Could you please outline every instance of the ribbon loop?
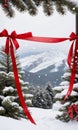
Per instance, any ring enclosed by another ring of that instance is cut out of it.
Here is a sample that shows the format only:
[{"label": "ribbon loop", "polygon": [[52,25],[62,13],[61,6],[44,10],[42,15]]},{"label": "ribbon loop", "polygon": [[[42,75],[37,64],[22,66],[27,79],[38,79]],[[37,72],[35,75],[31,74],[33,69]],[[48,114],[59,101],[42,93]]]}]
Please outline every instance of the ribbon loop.
[{"label": "ribbon loop", "polygon": [[0,34],[0,37],[7,37],[8,36],[8,32],[5,28]]},{"label": "ribbon loop", "polygon": [[10,36],[13,40],[14,39],[17,37],[16,31],[13,31]]},{"label": "ribbon loop", "polygon": [[9,34],[10,40],[13,40],[11,41],[12,43],[15,47],[17,50],[19,48],[19,44],[16,39],[17,36],[16,31],[13,31],[11,34],[10,36]]}]

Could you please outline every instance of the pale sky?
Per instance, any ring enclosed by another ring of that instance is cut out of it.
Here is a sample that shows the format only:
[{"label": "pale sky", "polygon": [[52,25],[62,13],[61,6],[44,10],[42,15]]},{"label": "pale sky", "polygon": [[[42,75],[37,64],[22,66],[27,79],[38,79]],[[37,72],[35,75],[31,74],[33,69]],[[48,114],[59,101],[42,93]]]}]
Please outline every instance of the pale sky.
[{"label": "pale sky", "polygon": [[[8,30],[9,34],[10,33],[14,30],[16,30],[17,33],[19,33],[32,32],[33,35],[38,36],[43,36],[47,37],[45,36],[52,37],[69,37],[69,36],[71,32],[75,32],[75,15],[71,14],[72,13],[67,12],[67,14],[63,16],[55,12],[52,16],[48,17],[50,16],[45,16],[43,13],[41,7],[38,13],[38,15],[34,16],[33,17],[26,13],[19,13],[18,11],[14,12],[16,13],[14,18],[10,18],[6,17],[6,16],[0,7],[0,30],[1,32],[4,28]],[[18,50],[23,51],[23,50],[25,51],[36,50],[36,51],[40,49],[46,50],[49,49],[54,46],[55,49],[56,47],[57,46],[60,48],[65,50],[66,51],[67,51],[69,46],[69,42],[60,43],[59,45],[53,45],[48,44],[36,43],[32,42],[24,41],[19,40],[20,45],[20,49]],[[5,40],[2,40],[5,38],[0,38],[0,44],[5,44]]]}]

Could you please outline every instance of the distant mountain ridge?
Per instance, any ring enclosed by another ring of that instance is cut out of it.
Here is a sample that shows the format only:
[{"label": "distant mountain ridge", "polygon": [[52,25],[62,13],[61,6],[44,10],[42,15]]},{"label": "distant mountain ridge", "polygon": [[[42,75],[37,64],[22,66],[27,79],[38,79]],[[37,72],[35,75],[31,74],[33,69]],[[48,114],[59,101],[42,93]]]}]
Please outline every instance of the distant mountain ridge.
[{"label": "distant mountain ridge", "polygon": [[44,87],[47,83],[51,83],[53,86],[57,86],[61,81],[62,80],[61,77],[65,71],[66,63],[66,57],[62,52],[60,53],[57,51],[58,52],[52,51],[53,52],[49,51],[48,52],[44,52],[39,54],[29,55],[31,56],[23,57],[21,60],[21,65],[23,69],[25,72],[25,80],[29,82],[31,86],[32,85],[36,87],[37,86],[42,86]]}]

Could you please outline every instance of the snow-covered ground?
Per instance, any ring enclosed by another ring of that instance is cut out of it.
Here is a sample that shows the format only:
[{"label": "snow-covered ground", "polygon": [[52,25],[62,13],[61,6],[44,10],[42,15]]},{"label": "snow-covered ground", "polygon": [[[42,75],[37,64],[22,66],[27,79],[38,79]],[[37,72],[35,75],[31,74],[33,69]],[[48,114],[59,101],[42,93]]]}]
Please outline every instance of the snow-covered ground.
[{"label": "snow-covered ground", "polygon": [[29,120],[21,119],[23,120],[17,120],[10,118],[0,116],[0,130],[58,130],[56,129],[63,130],[70,130],[68,129],[73,130],[78,130],[78,122],[74,121],[69,121],[71,122],[65,123],[63,122],[58,120],[55,118],[58,112],[57,109],[59,105],[58,104],[58,103],[54,105],[53,109],[49,109],[33,108],[29,108],[30,111],[37,125],[32,124]]}]

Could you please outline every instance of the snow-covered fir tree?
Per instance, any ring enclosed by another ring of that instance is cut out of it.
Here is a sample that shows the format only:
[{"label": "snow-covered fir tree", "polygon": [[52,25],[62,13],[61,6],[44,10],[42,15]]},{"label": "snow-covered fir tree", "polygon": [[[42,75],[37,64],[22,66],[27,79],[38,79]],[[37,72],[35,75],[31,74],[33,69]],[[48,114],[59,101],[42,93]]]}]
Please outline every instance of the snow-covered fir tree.
[{"label": "snow-covered fir tree", "polygon": [[[14,78],[13,70],[12,65],[11,58],[9,54],[8,55],[4,53],[6,52],[3,51],[3,47],[0,52],[0,115],[6,116],[18,119],[21,117],[25,117],[23,110],[19,101],[19,98],[17,92],[15,83]],[[23,91],[24,98],[28,105],[29,104],[31,107],[31,100],[32,94],[31,96],[28,92],[28,85],[30,85],[26,82],[24,82],[24,73],[21,68],[20,65],[19,59],[18,58],[20,57],[16,56],[17,67],[18,69],[19,77],[22,88],[22,93]]]},{"label": "snow-covered fir tree", "polygon": [[67,69],[62,78],[63,78],[63,80],[60,84],[60,86],[58,86],[53,89],[55,93],[54,101],[57,102],[58,106],[58,111],[60,112],[57,116],[56,118],[61,120],[65,122],[67,122],[71,120],[71,119],[75,119],[77,115],[75,111],[74,110],[71,112],[73,115],[74,116],[70,118],[70,114],[68,114],[68,108],[73,105],[76,104],[74,105],[78,105],[78,68],[76,71],[76,77],[75,77],[73,89],[71,94],[68,98],[68,99],[64,101],[64,98],[67,92],[70,80],[71,71],[67,66]]},{"label": "snow-covered fir tree", "polygon": [[[27,105],[27,106],[32,107],[32,102],[33,94],[30,92],[29,87],[29,83],[28,82],[24,82],[22,89],[22,90],[24,94],[23,93],[25,101]],[[24,87],[24,85],[25,85],[25,86]]]},{"label": "snow-covered fir tree", "polygon": [[43,88],[38,87],[38,88],[35,93],[32,99],[32,103],[34,107],[37,107],[47,109],[51,109],[53,105],[53,91],[51,86],[49,84],[45,89]]}]

